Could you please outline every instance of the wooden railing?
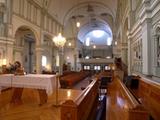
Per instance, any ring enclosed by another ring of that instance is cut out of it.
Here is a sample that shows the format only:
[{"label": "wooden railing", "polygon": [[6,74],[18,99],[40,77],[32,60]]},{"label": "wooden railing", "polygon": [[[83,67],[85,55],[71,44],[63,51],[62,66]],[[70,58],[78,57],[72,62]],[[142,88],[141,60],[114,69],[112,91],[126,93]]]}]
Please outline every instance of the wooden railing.
[{"label": "wooden railing", "polygon": [[96,110],[98,101],[98,82],[97,80],[93,80],[85,90],[83,90],[83,92],[74,100],[66,100],[63,104],[62,102],[61,109],[61,120],[87,120],[88,118],[90,119],[95,117]]},{"label": "wooden railing", "polygon": [[159,120],[160,116],[160,101],[159,103],[160,99],[160,83],[155,82],[152,80],[142,77],[140,78],[139,76],[138,82],[139,80],[139,84],[137,89],[130,89],[134,95],[138,98],[148,111],[150,115],[155,119],[153,120]]},{"label": "wooden railing", "polygon": [[119,78],[115,78],[112,83],[111,82],[108,86],[107,107],[107,120],[148,120],[149,118],[148,112],[144,108],[140,103],[131,93],[127,88],[122,82]]}]

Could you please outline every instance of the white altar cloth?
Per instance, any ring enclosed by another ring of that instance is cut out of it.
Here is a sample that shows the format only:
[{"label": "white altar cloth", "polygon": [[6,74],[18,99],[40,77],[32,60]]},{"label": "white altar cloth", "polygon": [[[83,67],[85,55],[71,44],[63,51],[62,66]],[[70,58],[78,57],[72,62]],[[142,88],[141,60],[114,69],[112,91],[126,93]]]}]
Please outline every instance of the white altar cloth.
[{"label": "white altar cloth", "polygon": [[[19,75],[12,75],[8,74],[10,75],[0,75],[0,87],[6,86],[9,87],[14,87],[25,88],[42,89],[46,90],[46,93],[49,95],[51,95],[56,88],[56,75],[49,75],[35,74]],[[60,85],[59,81],[58,80],[57,83],[59,89]]]},{"label": "white altar cloth", "polygon": [[11,87],[12,81],[12,77],[15,75],[11,74],[4,74],[0,75],[0,92],[1,94],[1,90],[2,90],[7,87]]}]

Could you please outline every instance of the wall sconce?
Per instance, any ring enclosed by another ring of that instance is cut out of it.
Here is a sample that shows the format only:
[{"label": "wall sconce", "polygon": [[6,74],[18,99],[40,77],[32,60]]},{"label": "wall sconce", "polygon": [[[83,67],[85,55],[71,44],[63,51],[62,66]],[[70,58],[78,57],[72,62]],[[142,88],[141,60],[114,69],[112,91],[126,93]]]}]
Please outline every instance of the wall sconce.
[{"label": "wall sconce", "polygon": [[70,43],[68,43],[68,46],[72,46],[72,44]]},{"label": "wall sconce", "polygon": [[71,57],[67,56],[67,60],[71,59],[69,58]]},{"label": "wall sconce", "polygon": [[96,49],[96,45],[94,45],[93,48]]},{"label": "wall sconce", "polygon": [[47,64],[46,67],[47,70],[51,71],[51,65],[49,64]]},{"label": "wall sconce", "polygon": [[5,59],[2,60],[2,65],[6,65],[7,64],[7,60]]},{"label": "wall sconce", "polygon": [[116,40],[115,43],[116,46],[118,44]]},{"label": "wall sconce", "polygon": [[77,22],[76,25],[79,29],[80,26],[80,22]]},{"label": "wall sconce", "polygon": [[112,70],[115,70],[115,66],[116,65],[112,64]]}]

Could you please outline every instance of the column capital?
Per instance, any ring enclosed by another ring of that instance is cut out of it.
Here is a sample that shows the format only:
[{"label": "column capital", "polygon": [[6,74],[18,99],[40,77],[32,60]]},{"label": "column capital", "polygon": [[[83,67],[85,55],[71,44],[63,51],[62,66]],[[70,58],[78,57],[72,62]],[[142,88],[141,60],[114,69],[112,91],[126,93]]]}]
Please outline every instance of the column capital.
[{"label": "column capital", "polygon": [[37,51],[41,51],[42,52],[44,50],[42,46],[36,46],[35,50]]},{"label": "column capital", "polygon": [[153,35],[154,40],[158,41],[158,37],[160,37],[160,35],[154,34],[156,35]]},{"label": "column capital", "polygon": [[3,12],[3,14],[6,10],[6,6],[4,2],[0,2],[0,12]]},{"label": "column capital", "polygon": [[122,50],[123,49],[127,49],[128,44],[126,43],[121,43]]},{"label": "column capital", "polygon": [[8,38],[4,37],[0,37],[1,39],[0,43],[13,45],[13,44],[15,40],[16,39],[14,39],[7,37]]}]

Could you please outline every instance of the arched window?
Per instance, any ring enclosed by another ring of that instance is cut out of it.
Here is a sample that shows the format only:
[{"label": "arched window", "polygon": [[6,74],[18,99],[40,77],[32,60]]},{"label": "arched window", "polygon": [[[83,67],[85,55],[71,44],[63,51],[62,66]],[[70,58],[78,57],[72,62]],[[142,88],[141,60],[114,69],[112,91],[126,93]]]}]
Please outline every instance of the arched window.
[{"label": "arched window", "polygon": [[156,35],[155,37],[156,41],[156,45],[155,43],[157,50],[157,66],[160,67],[160,28],[159,26],[156,30]]},{"label": "arched window", "polygon": [[4,16],[5,8],[6,10],[5,5],[4,3],[0,3],[0,24],[3,23]]},{"label": "arched window", "polygon": [[140,39],[136,41],[135,42],[133,45],[133,51],[134,55],[133,64],[133,70],[138,72],[142,72],[142,39]]},{"label": "arched window", "polygon": [[3,12],[0,12],[0,24],[4,23],[3,22]]},{"label": "arched window", "polygon": [[0,36],[3,36],[4,34],[4,30],[5,32],[4,28],[5,30],[4,26],[3,22],[4,24],[4,19],[3,21],[4,17],[4,13],[0,11]]}]

